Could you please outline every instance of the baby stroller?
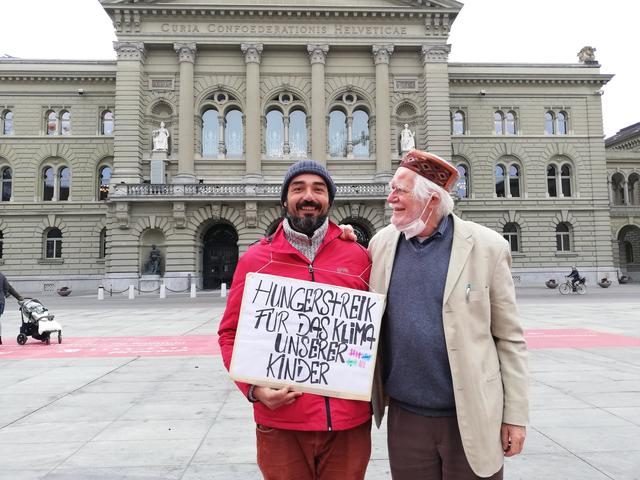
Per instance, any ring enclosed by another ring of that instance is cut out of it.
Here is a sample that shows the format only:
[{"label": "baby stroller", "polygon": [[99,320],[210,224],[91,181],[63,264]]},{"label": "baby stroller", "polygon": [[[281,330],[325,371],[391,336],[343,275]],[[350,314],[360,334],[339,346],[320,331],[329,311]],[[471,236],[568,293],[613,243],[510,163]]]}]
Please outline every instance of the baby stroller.
[{"label": "baby stroller", "polygon": [[21,345],[25,344],[28,336],[50,345],[50,337],[57,332],[58,339],[58,343],[62,343],[62,329],[60,324],[54,320],[54,315],[50,314],[47,308],[36,299],[25,299],[18,302],[22,319],[19,335],[17,337],[17,343]]}]

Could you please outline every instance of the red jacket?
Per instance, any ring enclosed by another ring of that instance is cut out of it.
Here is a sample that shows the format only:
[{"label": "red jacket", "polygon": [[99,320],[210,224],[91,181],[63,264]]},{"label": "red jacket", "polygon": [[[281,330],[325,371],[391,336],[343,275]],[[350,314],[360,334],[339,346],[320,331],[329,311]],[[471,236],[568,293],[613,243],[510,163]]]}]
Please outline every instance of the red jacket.
[{"label": "red jacket", "polygon": [[[240,259],[235,271],[226,306],[219,328],[219,342],[225,367],[229,369],[237,327],[246,274],[254,271],[368,291],[368,285],[371,263],[367,252],[359,243],[340,240],[341,229],[330,221],[328,231],[312,263],[286,240],[281,223],[272,238],[262,239],[259,244],[252,246]],[[271,427],[294,430],[321,431],[350,429],[368,421],[372,415],[369,402],[333,398],[305,393],[290,405],[271,410],[259,402],[254,403],[254,416],[256,423]],[[236,383],[243,393],[248,394],[249,384]]]}]

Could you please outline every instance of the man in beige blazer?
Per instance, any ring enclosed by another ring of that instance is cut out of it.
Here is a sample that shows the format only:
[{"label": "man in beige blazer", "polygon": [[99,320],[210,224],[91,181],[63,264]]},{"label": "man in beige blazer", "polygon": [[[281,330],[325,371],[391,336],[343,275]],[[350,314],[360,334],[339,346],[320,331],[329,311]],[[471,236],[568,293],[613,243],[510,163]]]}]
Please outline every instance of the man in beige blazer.
[{"label": "man in beige blazer", "polygon": [[448,193],[459,176],[455,168],[435,155],[413,150],[406,155],[391,182],[391,192],[387,200],[393,209],[392,223],[373,237],[369,247],[373,263],[371,290],[388,295],[372,400],[376,422],[379,426],[388,404],[388,448],[393,479],[461,480],[483,478],[502,479],[504,457],[518,454],[522,450],[528,421],[528,374],[526,345],[517,312],[514,287],[510,271],[511,257],[507,242],[497,233],[476,223],[463,220],[453,214],[453,201]]}]

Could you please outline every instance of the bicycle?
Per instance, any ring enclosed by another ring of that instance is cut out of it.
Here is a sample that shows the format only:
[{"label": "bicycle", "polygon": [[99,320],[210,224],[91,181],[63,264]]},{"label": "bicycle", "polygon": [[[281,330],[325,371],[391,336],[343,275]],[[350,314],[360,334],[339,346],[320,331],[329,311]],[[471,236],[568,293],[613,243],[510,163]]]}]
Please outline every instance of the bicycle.
[{"label": "bicycle", "polygon": [[587,290],[585,283],[586,280],[585,277],[581,277],[574,287],[572,281],[571,277],[565,276],[567,280],[559,286],[559,291],[561,295],[566,295],[573,291],[575,293],[582,295],[586,294]]}]

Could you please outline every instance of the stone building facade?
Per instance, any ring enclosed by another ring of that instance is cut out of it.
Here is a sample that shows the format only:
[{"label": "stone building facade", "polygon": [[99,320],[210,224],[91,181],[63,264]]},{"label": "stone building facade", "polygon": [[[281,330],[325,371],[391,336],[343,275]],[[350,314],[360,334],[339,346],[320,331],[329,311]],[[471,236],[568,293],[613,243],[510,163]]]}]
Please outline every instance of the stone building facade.
[{"label": "stone building facade", "polygon": [[[463,174],[456,190],[458,214],[501,232],[511,243],[516,284],[537,284],[551,277],[560,278],[575,263],[592,280],[616,272],[612,242],[600,90],[609,80],[588,48],[575,64],[473,64],[449,62],[448,32],[463,4],[452,0],[368,0],[264,1],[100,0],[115,26],[117,61],[71,62],[6,59],[0,60],[0,173],[4,181],[0,215],[1,269],[23,290],[39,291],[65,286],[90,289],[100,284],[119,290],[132,283],[143,289],[162,282],[175,291],[193,283],[210,289],[229,282],[239,255],[278,223],[280,181],[291,162],[310,157],[327,165],[339,186],[332,219],[353,224],[363,244],[390,220],[385,200],[389,181],[401,155],[400,133],[407,125],[418,147],[452,160]],[[160,272],[149,272],[149,256],[153,244],[161,252]]]},{"label": "stone building facade", "polygon": [[616,135],[605,140],[607,163],[607,178],[609,187],[614,261],[619,268],[618,275],[627,275],[634,281],[640,280],[640,122],[620,130]]}]

